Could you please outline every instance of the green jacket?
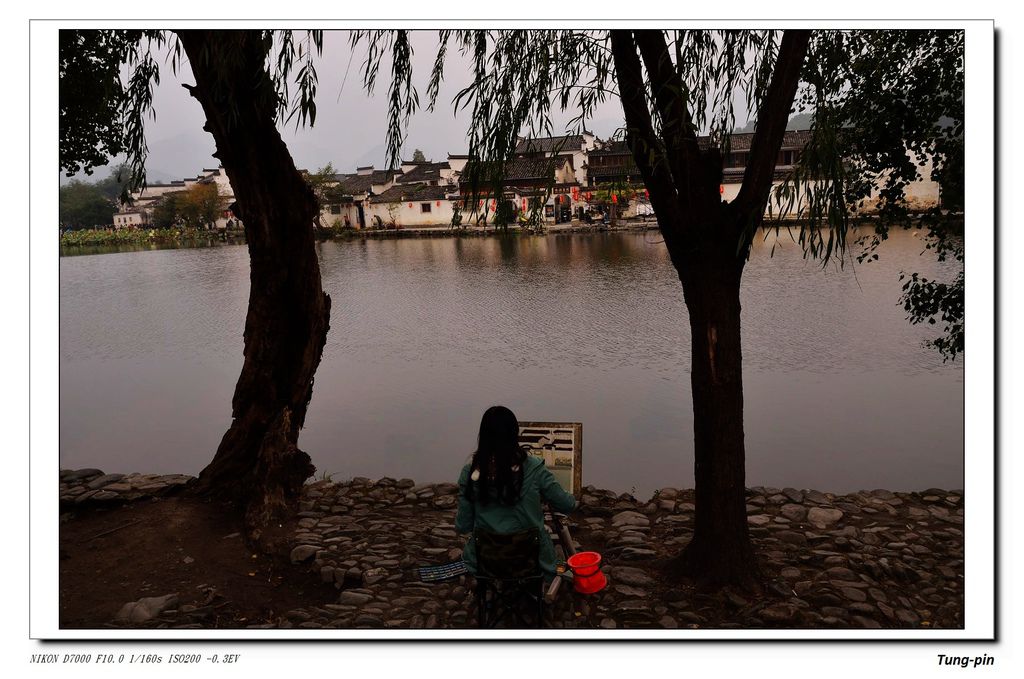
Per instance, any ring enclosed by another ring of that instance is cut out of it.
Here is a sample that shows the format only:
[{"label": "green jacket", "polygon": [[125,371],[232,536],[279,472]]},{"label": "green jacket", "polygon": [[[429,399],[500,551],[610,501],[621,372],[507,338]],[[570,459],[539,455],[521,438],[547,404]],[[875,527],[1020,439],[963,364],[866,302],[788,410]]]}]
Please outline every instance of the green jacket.
[{"label": "green jacket", "polygon": [[519,502],[515,505],[509,506],[493,501],[485,505],[470,500],[465,496],[470,472],[470,464],[463,466],[458,483],[459,487],[458,509],[454,525],[458,532],[471,534],[464,550],[463,558],[470,573],[476,573],[476,557],[473,531],[478,528],[497,533],[511,533],[536,527],[540,535],[540,568],[550,577],[554,577],[556,563],[554,547],[545,527],[543,502],[548,503],[554,511],[567,514],[576,507],[576,499],[562,488],[540,458],[528,456],[524,466],[523,486]]}]

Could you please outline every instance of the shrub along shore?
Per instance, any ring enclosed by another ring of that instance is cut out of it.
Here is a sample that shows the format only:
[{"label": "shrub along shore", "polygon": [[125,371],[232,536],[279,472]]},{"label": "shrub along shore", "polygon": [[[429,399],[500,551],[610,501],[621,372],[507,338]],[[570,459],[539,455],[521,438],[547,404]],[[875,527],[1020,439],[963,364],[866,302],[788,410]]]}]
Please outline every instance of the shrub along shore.
[{"label": "shrub along shore", "polygon": [[[762,595],[726,589],[706,593],[687,583],[668,582],[664,565],[693,535],[693,491],[663,488],[648,500],[587,486],[569,523],[578,547],[601,552],[609,585],[596,595],[582,595],[565,586],[549,611],[548,627],[585,629],[768,628],[938,629],[963,627],[963,492],[934,489],[918,492],[865,491],[840,494],[790,488],[749,488],[746,496],[750,532],[761,562],[765,585]],[[116,605],[96,626],[182,628],[209,627],[294,628],[472,628],[475,624],[471,577],[465,575],[435,584],[421,583],[412,574],[414,568],[459,560],[463,539],[453,528],[457,488],[451,483],[418,484],[411,480],[355,478],[345,482],[322,480],[306,484],[297,515],[274,528],[270,543],[284,567],[301,572],[323,585],[316,592],[308,591],[295,607],[255,620],[230,614],[231,601],[219,603],[207,570],[198,588],[155,582],[136,592],[115,588]],[[176,501],[176,493],[190,481],[186,475],[105,474],[95,469],[60,472],[61,532],[69,531],[100,509],[128,518],[132,508]],[[181,569],[203,567],[203,553],[187,554],[186,543],[178,548]],[[235,533],[216,537],[225,542],[242,540]],[[116,524],[115,531],[132,531],[130,524]],[[104,549],[90,537],[90,549]]]},{"label": "shrub along shore", "polygon": [[[317,231],[319,240],[348,240],[360,238],[376,239],[420,237],[463,237],[505,235],[531,235],[547,233],[585,233],[609,231],[634,231],[657,230],[657,223],[652,221],[631,221],[613,225],[573,223],[546,226],[542,229],[514,225],[505,229],[493,226],[481,227],[469,227],[454,229],[449,226],[412,227],[363,229],[326,227]],[[224,231],[168,228],[164,229],[84,229],[63,231],[60,237],[60,246],[118,245],[159,243],[189,245],[223,239],[234,242],[245,241],[244,230],[236,229]]]}]

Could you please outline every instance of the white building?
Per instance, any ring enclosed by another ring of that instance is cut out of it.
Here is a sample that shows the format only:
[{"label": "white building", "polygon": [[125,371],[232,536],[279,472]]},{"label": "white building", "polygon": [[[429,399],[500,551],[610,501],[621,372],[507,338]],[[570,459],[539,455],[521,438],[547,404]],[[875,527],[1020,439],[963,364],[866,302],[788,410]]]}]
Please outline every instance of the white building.
[{"label": "white building", "polygon": [[590,132],[585,131],[581,134],[550,137],[520,138],[515,150],[515,156],[520,157],[532,157],[537,156],[544,157],[561,156],[567,158],[574,172],[576,181],[581,185],[586,184],[588,154],[595,149],[596,137]]},{"label": "white building", "polygon": [[367,202],[366,215],[370,226],[387,228],[447,226],[451,224],[459,198],[457,188],[446,185],[431,185],[423,183],[414,184],[398,184],[378,195],[370,197]]},{"label": "white building", "polygon": [[145,228],[151,225],[152,213],[158,203],[167,195],[186,191],[197,184],[214,184],[221,199],[222,210],[212,226],[219,229],[240,221],[231,212],[229,207],[234,201],[234,191],[226,174],[222,168],[204,168],[200,174],[194,177],[168,183],[160,183],[148,184],[143,190],[131,193],[131,203],[121,205],[121,210],[114,214],[114,228]]}]

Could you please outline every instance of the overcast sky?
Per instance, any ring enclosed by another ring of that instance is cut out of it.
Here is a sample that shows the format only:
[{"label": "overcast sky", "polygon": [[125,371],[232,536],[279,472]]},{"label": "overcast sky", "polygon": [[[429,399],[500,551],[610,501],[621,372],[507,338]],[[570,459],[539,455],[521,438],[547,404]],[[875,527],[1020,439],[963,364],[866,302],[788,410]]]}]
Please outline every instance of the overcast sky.
[{"label": "overcast sky", "polygon": [[[365,50],[361,47],[352,54],[346,32],[325,31],[323,56],[318,66],[319,86],[315,127],[296,130],[293,123],[283,128],[283,136],[299,168],[316,169],[331,161],[339,172],[352,172],[356,166],[369,165],[384,168],[385,154],[387,91],[390,80],[390,62],[382,64],[374,95],[370,97],[362,86],[361,66]],[[150,152],[147,168],[151,182],[192,176],[217,162],[211,155],[215,149],[212,137],[202,129],[205,120],[200,106],[180,84],[194,82],[187,63],[174,75],[169,63],[161,61],[161,82],[154,94],[155,119],[147,122],[146,131]],[[469,113],[455,114],[452,101],[457,92],[469,83],[469,64],[454,48],[450,48],[444,81],[433,113],[422,110],[412,118],[402,156],[410,159],[415,148],[421,149],[428,159],[444,160],[448,153],[466,153]],[[414,83],[425,106],[427,84],[437,45],[436,31],[415,31],[413,38]],[[614,98],[601,106],[587,128],[606,138],[623,124],[620,104]],[[575,112],[555,122],[563,128]],[[101,168],[95,175],[101,177],[106,174]]]}]

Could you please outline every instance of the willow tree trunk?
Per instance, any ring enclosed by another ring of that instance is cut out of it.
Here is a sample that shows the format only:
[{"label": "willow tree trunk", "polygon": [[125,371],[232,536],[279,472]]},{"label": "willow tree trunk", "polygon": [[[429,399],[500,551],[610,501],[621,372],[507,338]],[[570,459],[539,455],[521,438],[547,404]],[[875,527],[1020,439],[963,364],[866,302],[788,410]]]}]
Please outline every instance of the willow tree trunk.
[{"label": "willow tree trunk", "polygon": [[[695,524],[692,540],[674,562],[677,570],[705,585],[734,584],[756,589],[759,570],[749,535],[746,514],[740,287],[743,261],[735,256],[735,240],[731,239],[728,251],[716,249],[702,257],[684,256],[686,261],[683,287],[691,331],[691,385],[694,421]],[[731,233],[735,231],[723,223],[715,230]]]},{"label": "willow tree trunk", "polygon": [[274,516],[293,507],[304,482],[315,470],[308,455],[296,447],[329,327],[330,299],[322,290],[313,227],[318,210],[313,192],[297,170],[276,126],[277,95],[265,67],[269,44],[259,31],[179,31],[180,40],[191,65],[197,85],[188,89],[203,107],[207,120],[205,127],[215,138],[217,154],[235,193],[237,213],[244,225],[250,260],[250,294],[244,332],[244,362],[232,399],[232,421],[212,461],[200,474],[193,487],[198,493],[231,501],[242,510],[251,538]]},{"label": "willow tree trunk", "polygon": [[[710,584],[738,584],[757,589],[759,572],[747,524],[745,496],[742,366],[739,295],[741,275],[755,230],[762,220],[774,177],[774,170],[810,40],[809,30],[786,30],[782,36],[769,82],[757,109],[757,121],[740,190],[733,202],[723,203],[720,193],[724,159],[714,143],[703,150],[697,138],[679,52],[673,62],[663,30],[611,30],[610,43],[626,124],[626,140],[648,189],[671,260],[678,273],[689,313],[692,352],[691,381],[694,419],[695,521],[693,538],[673,562],[676,572]],[[652,108],[661,125],[655,126]]]}]

